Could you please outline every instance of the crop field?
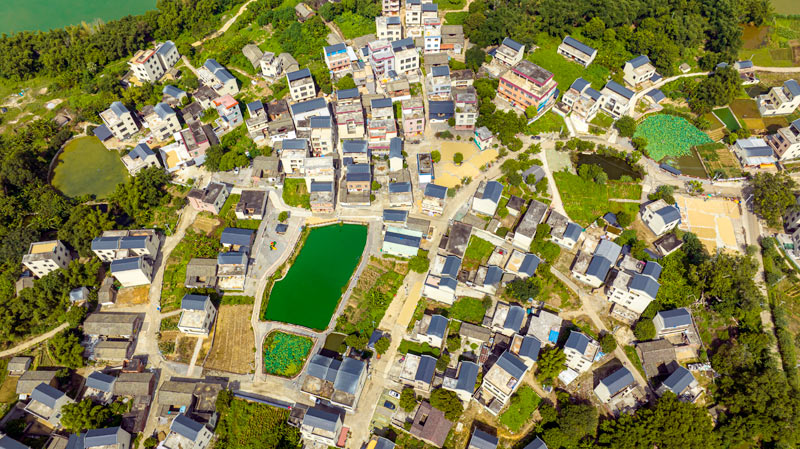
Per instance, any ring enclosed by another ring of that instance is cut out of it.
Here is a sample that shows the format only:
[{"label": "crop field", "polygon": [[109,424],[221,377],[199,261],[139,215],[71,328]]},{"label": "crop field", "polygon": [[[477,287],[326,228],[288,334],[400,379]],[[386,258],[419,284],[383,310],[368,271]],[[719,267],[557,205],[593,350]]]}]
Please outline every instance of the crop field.
[{"label": "crop field", "polygon": [[724,173],[724,177],[728,178],[733,177],[738,177],[741,173],[741,168],[735,156],[724,144],[718,143],[713,143],[695,147],[709,173],[709,176],[713,176],[718,171]]},{"label": "crop field", "polygon": [[301,372],[311,349],[313,346],[313,342],[311,338],[277,331],[273,331],[267,336],[264,342],[264,373],[285,377],[293,377]]},{"label": "crop field", "polygon": [[690,123],[685,118],[663,114],[658,114],[648,117],[639,124],[635,133],[635,137],[644,137],[647,141],[647,150],[651,158],[658,161],[668,156],[680,156],[690,154],[692,146],[711,143],[711,139],[704,133]]},{"label": "crop field", "polygon": [[556,184],[562,198],[567,215],[577,223],[583,226],[588,226],[592,221],[608,212],[618,213],[623,210],[635,217],[638,212],[638,204],[634,203],[610,201],[613,199],[639,199],[641,195],[641,185],[637,183],[625,183],[617,181],[610,181],[605,185],[599,185],[590,180],[586,180],[577,175],[561,171],[553,173]]},{"label": "crop field", "polygon": [[254,336],[250,321],[252,305],[243,305],[224,305],[220,307],[216,327],[216,333],[213,346],[203,368],[241,374],[252,373],[254,360]]},{"label": "crop field", "polygon": [[471,270],[486,262],[494,249],[494,245],[492,243],[472,235],[464,255],[464,260],[461,267],[466,270]]},{"label": "crop field", "polygon": [[775,117],[766,117],[762,119],[764,124],[764,128],[770,133],[775,133],[779,128],[787,127],[789,123],[786,117],[777,116]]}]

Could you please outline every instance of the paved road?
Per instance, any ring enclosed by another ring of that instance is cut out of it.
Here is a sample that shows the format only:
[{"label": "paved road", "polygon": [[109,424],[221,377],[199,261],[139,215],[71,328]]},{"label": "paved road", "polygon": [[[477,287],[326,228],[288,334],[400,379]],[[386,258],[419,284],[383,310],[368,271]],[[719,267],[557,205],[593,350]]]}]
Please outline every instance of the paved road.
[{"label": "paved road", "polygon": [[69,323],[66,322],[53,329],[32,339],[30,339],[0,353],[0,358],[16,354],[23,352],[29,348],[51,338],[68,327]]}]

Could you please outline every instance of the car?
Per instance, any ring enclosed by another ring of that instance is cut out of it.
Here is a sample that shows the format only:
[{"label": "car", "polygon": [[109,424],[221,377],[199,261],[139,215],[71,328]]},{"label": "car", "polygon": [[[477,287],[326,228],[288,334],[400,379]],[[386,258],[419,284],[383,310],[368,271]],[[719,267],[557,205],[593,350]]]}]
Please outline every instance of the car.
[{"label": "car", "polygon": [[395,410],[396,406],[392,402],[388,401],[385,401],[383,405],[386,408],[390,410]]},{"label": "car", "polygon": [[392,397],[396,399],[400,399],[400,393],[394,390],[390,390],[388,394]]}]

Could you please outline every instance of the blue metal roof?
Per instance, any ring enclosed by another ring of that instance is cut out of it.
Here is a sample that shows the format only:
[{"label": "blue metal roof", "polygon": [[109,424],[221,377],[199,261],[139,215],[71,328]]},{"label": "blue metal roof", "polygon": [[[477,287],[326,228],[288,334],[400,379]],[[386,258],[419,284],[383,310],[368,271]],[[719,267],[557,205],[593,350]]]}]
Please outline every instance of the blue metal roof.
[{"label": "blue metal roof", "polygon": [[53,409],[55,409],[57,401],[65,394],[46,383],[39,383],[33,390],[30,396],[31,400],[39,402]]},{"label": "blue metal roof", "polygon": [[654,261],[647,261],[645,266],[642,271],[642,274],[652,277],[654,279],[658,280],[662,271],[662,266]]},{"label": "blue metal roof", "polygon": [[232,251],[228,252],[223,252],[218,254],[217,259],[217,265],[246,265],[248,261],[247,253],[240,251]]},{"label": "blue metal roof", "polygon": [[571,88],[576,90],[579,92],[583,92],[588,86],[589,88],[591,84],[587,81],[582,78],[579,77],[574,81],[570,87]]},{"label": "blue metal roof", "polygon": [[205,310],[205,303],[209,300],[209,296],[205,295],[189,294],[185,294],[181,301],[181,309],[186,310],[197,310],[201,311]]},{"label": "blue metal roof", "polygon": [[140,143],[133,148],[128,154],[132,159],[144,159],[155,154],[146,143]]},{"label": "blue metal roof", "polygon": [[486,285],[498,285],[502,279],[504,272],[500,267],[492,265],[487,268],[487,272],[483,284]]},{"label": "blue metal roof", "polygon": [[415,375],[415,380],[424,381],[422,382],[431,383],[434,375],[436,362],[435,358],[429,355],[422,355],[418,366]]},{"label": "blue metal roof", "polygon": [[333,182],[321,182],[311,181],[311,187],[310,192],[333,192]]},{"label": "blue metal roof", "polygon": [[521,307],[517,305],[511,305],[509,309],[503,325],[504,329],[511,329],[515,332],[519,331],[522,326],[525,316],[525,310]]},{"label": "blue metal roof", "polygon": [[304,150],[308,149],[308,141],[305,139],[284,139],[282,142],[282,148],[285,150]]},{"label": "blue metal roof", "polygon": [[342,143],[342,150],[343,154],[358,153],[368,153],[368,146],[367,141],[363,140],[344,140]]},{"label": "blue metal roof", "polygon": [[614,265],[621,252],[621,247],[615,243],[608,240],[601,240],[597,247],[586,271],[587,275],[595,276],[603,281],[610,267]]},{"label": "blue metal roof", "polygon": [[111,138],[113,135],[108,129],[106,125],[104,124],[95,128],[92,132],[92,133],[102,141],[105,141]]},{"label": "blue metal roof", "polygon": [[605,87],[614,92],[622,96],[627,99],[633,98],[634,92],[628,89],[613,80],[609,80]]},{"label": "blue metal roof", "polygon": [[346,182],[363,182],[371,180],[371,174],[367,172],[356,172],[348,171],[346,174]]},{"label": "blue metal roof", "polygon": [[109,393],[113,392],[113,386],[116,378],[107,374],[101,372],[95,371],[90,374],[87,378],[86,383],[86,387]]},{"label": "blue metal roof", "polygon": [[389,193],[406,193],[411,192],[411,184],[408,182],[397,182],[395,183],[390,183],[388,187],[389,189]]},{"label": "blue metal roof", "polygon": [[599,101],[602,96],[602,94],[593,88],[590,87],[583,92],[595,101]]},{"label": "blue metal roof", "polygon": [[610,395],[612,396],[618,393],[628,386],[635,382],[632,374],[626,367],[622,367],[600,381],[608,390]]},{"label": "blue metal roof", "polygon": [[204,64],[204,67],[213,73],[219,70],[225,70],[225,68],[214,59],[207,59]]},{"label": "blue metal roof", "polygon": [[378,108],[390,108],[392,107],[392,103],[391,99],[387,98],[376,98],[371,100],[371,108],[375,109]]},{"label": "blue metal roof", "polygon": [[165,85],[163,89],[162,88],[162,93],[169,96],[177,99],[186,95],[185,91],[184,91],[177,87],[173,85]]},{"label": "blue metal roof", "polygon": [[538,360],[538,355],[540,351],[541,347],[541,343],[536,337],[530,336],[524,336],[519,351],[519,355],[526,357],[534,361]]},{"label": "blue metal roof", "polygon": [[[406,48],[412,48],[414,45],[414,40],[410,36],[406,38],[394,41],[391,44],[394,51]],[[396,17],[398,24],[400,19],[401,18]],[[393,19],[394,17],[389,16],[388,19]]]},{"label": "blue metal roof", "polygon": [[220,243],[224,245],[226,244],[244,246],[249,247],[251,243],[254,231],[249,229],[233,228],[228,227],[224,229],[220,237]]},{"label": "blue metal roof", "polygon": [[675,175],[681,175],[682,173],[681,171],[674,167],[666,163],[662,163],[658,166],[662,169],[671,173]]},{"label": "blue metal roof", "polygon": [[533,276],[538,266],[542,262],[540,258],[534,254],[526,254],[520,267],[518,271],[522,273],[528,274],[529,276]]},{"label": "blue metal roof", "polygon": [[443,339],[445,335],[449,322],[449,320],[443,316],[438,314],[436,314],[431,316],[430,322],[427,331],[427,335],[438,337]]},{"label": "blue metal roof", "polygon": [[661,216],[665,224],[680,221],[681,218],[679,210],[676,206],[671,205],[655,211],[657,215]]},{"label": "blue metal roof", "polygon": [[29,446],[23,444],[6,435],[0,437],[0,449],[30,449]]},{"label": "blue metal roof", "polygon": [[329,55],[337,53],[344,51],[346,51],[347,46],[343,43],[338,43],[333,45],[327,46],[324,47],[324,52]]},{"label": "blue metal roof", "polygon": [[443,266],[441,274],[444,276],[449,276],[455,279],[456,278],[461,265],[461,259],[457,256],[452,255],[446,257],[444,266]]},{"label": "blue metal roof", "polygon": [[498,438],[487,433],[483,431],[476,427],[474,430],[471,438],[468,445],[468,448],[483,449],[496,449],[498,444]]},{"label": "blue metal roof", "polygon": [[457,287],[458,282],[456,279],[449,277],[445,276],[440,279],[439,286],[442,287],[447,287],[454,291]]},{"label": "blue metal roof", "polygon": [[93,239],[91,243],[91,248],[93,251],[98,250],[115,250],[119,248],[120,241],[120,237],[104,237],[100,236]]},{"label": "blue metal roof", "polygon": [[338,90],[337,93],[337,99],[341,100],[342,99],[349,99],[361,97],[358,89],[356,88],[352,88],[350,89]]},{"label": "blue metal roof", "polygon": [[349,357],[345,357],[342,362],[337,373],[334,383],[334,389],[340,391],[355,395],[357,392],[360,377],[365,368],[365,362]]},{"label": "blue metal roof", "polygon": [[142,257],[130,257],[128,258],[118,259],[111,262],[110,267],[112,274],[127,271],[136,270],[140,269],[142,261]]},{"label": "blue metal roof", "polygon": [[185,414],[182,413],[177,415],[171,424],[170,430],[180,435],[185,437],[191,441],[195,441],[202,430],[204,425],[187,417]]},{"label": "blue metal roof", "polygon": [[603,219],[609,224],[616,227],[621,227],[618,222],[617,219],[616,214],[609,212],[605,214],[604,213]]},{"label": "blue metal roof", "polygon": [[580,236],[583,231],[582,227],[574,223],[569,222],[566,227],[563,236],[563,238],[571,240],[577,242]]},{"label": "blue metal roof", "polygon": [[524,449],[548,449],[545,443],[538,437],[536,437],[532,442],[527,445]]},{"label": "blue metal roof", "polygon": [[677,395],[681,394],[695,379],[690,371],[684,367],[680,366],[664,380],[663,385]]},{"label": "blue metal roof", "polygon": [[486,183],[483,193],[483,199],[488,199],[494,202],[494,203],[498,203],[500,200],[504,186],[500,183],[496,181],[490,181]]},{"label": "blue metal roof", "polygon": [[438,12],[438,5],[434,3],[427,3],[422,5],[422,11],[425,12]]},{"label": "blue metal roof", "polygon": [[597,51],[597,50],[575,39],[570,36],[566,36],[563,40],[563,43],[567,44],[568,46],[572,47],[589,56],[593,56]]},{"label": "blue metal roof", "polygon": [[148,240],[148,236],[125,236],[120,239],[119,249],[145,249]]},{"label": "blue metal roof", "polygon": [[389,154],[390,158],[401,158],[403,157],[402,153],[403,149],[403,140],[397,137],[395,137],[390,139],[390,149]]},{"label": "blue metal roof", "polygon": [[414,248],[419,248],[421,241],[421,237],[413,236],[394,232],[386,231],[384,238],[384,242],[392,243],[409,247]]},{"label": "blue metal roof", "polygon": [[305,78],[311,77],[311,73],[308,68],[305,68],[292,72],[287,73],[287,78],[289,82],[291,82]]},{"label": "blue metal roof", "polygon": [[792,96],[796,96],[800,95],[800,84],[795,80],[791,79],[784,82],[784,87],[790,92]]},{"label": "blue metal roof", "polygon": [[311,117],[309,120],[309,124],[310,128],[317,129],[322,129],[331,128],[332,124],[331,123],[331,116],[318,116],[316,117]]},{"label": "blue metal roof", "polygon": [[128,113],[129,111],[121,102],[117,101],[116,101],[111,104],[110,109],[118,116]]},{"label": "blue metal roof", "polygon": [[502,42],[502,45],[504,45],[518,52],[522,49],[523,45],[510,38],[506,37]]},{"label": "blue metal roof", "polygon": [[308,363],[307,372],[308,375],[331,382],[335,381],[341,362],[339,360],[319,354],[315,354]]},{"label": "blue metal roof", "polygon": [[583,334],[579,332],[575,331],[571,331],[565,344],[565,348],[570,348],[575,350],[581,353],[584,353],[590,342],[590,339]]},{"label": "blue metal roof", "polygon": [[634,69],[651,62],[648,56],[644,55],[640,55],[628,61],[626,61],[632,65]]},{"label": "blue metal roof", "polygon": [[649,296],[652,300],[656,298],[660,285],[656,280],[649,276],[638,274],[634,274],[630,282],[629,287],[632,290],[642,292]]},{"label": "blue metal roof", "polygon": [[249,113],[252,114],[256,113],[260,110],[264,109],[263,103],[259,100],[256,100],[246,104]]},{"label": "blue metal roof", "polygon": [[302,423],[305,426],[309,426],[313,428],[325,430],[330,432],[334,432],[340,419],[339,415],[315,407],[307,410]]},{"label": "blue metal roof", "polygon": [[648,91],[646,95],[653,99],[656,103],[658,103],[662,101],[667,97],[665,95],[661,90],[654,88],[649,91]]},{"label": "blue metal roof", "polygon": [[291,107],[292,114],[295,115],[304,113],[320,109],[327,108],[327,104],[324,98],[318,97],[309,100],[294,104]]},{"label": "blue metal roof", "polygon": [[459,364],[457,382],[455,388],[457,390],[469,392],[470,394],[474,392],[478,374],[479,368],[477,364],[470,361],[461,361]]},{"label": "blue metal roof", "polygon": [[154,108],[155,113],[163,120],[165,120],[171,115],[176,115],[175,111],[165,102],[159,102]]},{"label": "blue metal roof", "polygon": [[403,210],[389,209],[383,209],[383,221],[399,222],[403,222],[407,221],[408,211]]},{"label": "blue metal roof", "polygon": [[527,370],[527,366],[523,361],[513,354],[506,350],[500,356],[497,360],[496,365],[505,371],[519,382],[521,382],[522,378]]},{"label": "blue metal roof", "polygon": [[453,114],[455,110],[454,102],[450,101],[429,101],[429,115],[442,114]]},{"label": "blue metal roof", "polygon": [[424,191],[425,196],[435,197],[436,198],[443,199],[446,197],[447,189],[446,187],[437,185],[432,183],[428,183],[425,188],[425,193]]},{"label": "blue metal roof", "polygon": [[666,328],[676,328],[684,326],[690,326],[692,323],[691,313],[685,308],[678,308],[659,312],[658,311],[657,316],[660,316]]},{"label": "blue metal roof", "polygon": [[749,60],[743,60],[737,62],[738,69],[746,69],[754,67],[753,61]]}]

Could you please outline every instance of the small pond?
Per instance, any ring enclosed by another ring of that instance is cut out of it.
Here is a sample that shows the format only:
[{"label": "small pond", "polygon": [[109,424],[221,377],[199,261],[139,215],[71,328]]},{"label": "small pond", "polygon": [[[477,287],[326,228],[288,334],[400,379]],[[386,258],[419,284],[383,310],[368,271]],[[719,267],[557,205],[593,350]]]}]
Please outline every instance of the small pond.
[{"label": "small pond", "polygon": [[690,154],[677,157],[669,157],[662,161],[667,163],[672,166],[677,168],[681,171],[683,175],[692,176],[700,178],[709,178],[696,151],[693,148]]},{"label": "small pond", "polygon": [[638,173],[634,170],[632,166],[622,159],[596,154],[579,154],[577,160],[577,168],[585,164],[592,164],[600,166],[606,173],[610,180],[617,180],[626,175],[634,179],[639,179],[640,177]]},{"label": "small pond", "polygon": [[120,158],[120,153],[115,150],[108,150],[97,137],[88,136],[74,139],[67,143],[59,156],[53,171],[52,184],[68,197],[75,197],[87,194],[92,195],[99,199],[109,197],[115,190],[117,185],[126,181],[129,176],[125,167]]}]

